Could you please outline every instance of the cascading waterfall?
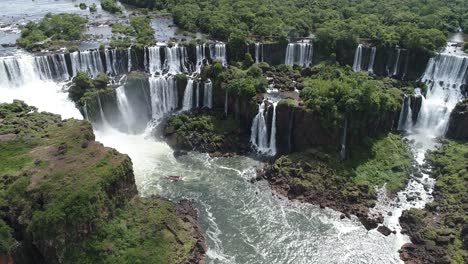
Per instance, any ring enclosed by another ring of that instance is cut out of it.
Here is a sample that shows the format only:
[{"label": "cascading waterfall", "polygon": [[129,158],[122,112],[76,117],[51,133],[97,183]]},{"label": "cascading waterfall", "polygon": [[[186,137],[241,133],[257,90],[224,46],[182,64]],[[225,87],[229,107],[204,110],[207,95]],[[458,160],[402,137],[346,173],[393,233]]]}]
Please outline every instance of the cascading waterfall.
[{"label": "cascading waterfall", "polygon": [[273,105],[273,111],[272,124],[270,138],[270,142],[269,146],[270,148],[269,155],[274,156],[275,156],[277,152],[276,143],[276,109],[278,102],[275,102],[271,105]]},{"label": "cascading waterfall", "polygon": [[159,120],[176,109],[178,105],[178,98],[177,93],[176,82],[175,77],[169,76],[163,76],[159,77],[153,77],[149,78],[152,115],[153,120]]},{"label": "cascading waterfall", "polygon": [[255,44],[255,62],[258,63],[263,62],[264,58],[263,60],[263,44],[259,42],[258,42],[256,43]]},{"label": "cascading waterfall", "polygon": [[446,131],[451,111],[462,98],[461,87],[466,84],[468,76],[468,56],[464,56],[447,53],[442,53],[437,56],[430,59],[422,79],[428,86],[427,96],[422,98],[422,104],[415,127],[422,132],[435,136],[444,136]]},{"label": "cascading waterfall", "polygon": [[204,95],[203,100],[204,98],[203,107],[212,108],[213,101],[212,103],[213,98],[212,91],[212,83],[210,79],[208,79],[204,84]]},{"label": "cascading waterfall", "polygon": [[372,46],[371,51],[368,67],[368,73],[373,74],[374,70],[373,71],[374,65],[376,54],[376,47],[373,47]]},{"label": "cascading waterfall", "polygon": [[228,92],[226,89],[225,94],[225,100],[224,111],[226,117],[228,114]]},{"label": "cascading waterfall", "polygon": [[361,67],[363,54],[363,45],[361,44],[359,44],[356,49],[355,52],[353,65],[353,69],[356,73],[357,72],[361,71]]},{"label": "cascading waterfall", "polygon": [[216,43],[210,45],[210,56],[211,60],[221,62],[223,66],[227,66],[226,49],[226,47],[224,43]]},{"label": "cascading waterfall", "polygon": [[162,65],[160,53],[160,47],[158,46],[155,46],[151,47],[147,47],[145,51],[145,58],[146,68],[149,73],[151,73],[151,75],[160,74],[162,73]]},{"label": "cascading waterfall", "polygon": [[399,131],[408,131],[412,128],[413,124],[412,117],[411,98],[411,96],[409,96],[405,95],[402,106],[399,119],[398,128]]},{"label": "cascading waterfall", "polygon": [[0,59],[0,85],[7,87],[16,87],[38,80],[49,81],[53,80],[62,81],[68,80],[69,76],[66,65],[64,54],[55,54],[53,55],[39,56],[23,55],[12,57],[5,57]]},{"label": "cascading waterfall", "polygon": [[124,86],[120,86],[116,89],[117,105],[122,118],[122,120],[126,128],[126,132],[133,133],[135,133],[134,124],[137,117],[133,111],[133,110],[129,102],[125,92],[125,88]]},{"label": "cascading waterfall", "polygon": [[300,42],[296,43],[289,43],[287,47],[286,53],[285,64],[290,66],[297,65],[308,67],[312,64],[313,52],[313,46],[312,42]]},{"label": "cascading waterfall", "polygon": [[199,108],[200,96],[200,82],[197,82],[196,87],[196,99],[195,108]]},{"label": "cascading waterfall", "polygon": [[131,47],[128,47],[127,50],[127,72],[131,72],[132,68],[132,60]]},{"label": "cascading waterfall", "polygon": [[115,49],[105,49],[105,56],[106,64],[107,74],[111,76],[115,76],[118,74],[117,55],[117,50]]},{"label": "cascading waterfall", "polygon": [[188,111],[192,109],[193,107],[193,84],[194,80],[190,78],[189,77],[185,90],[183,100],[183,105],[182,110],[184,111]]},{"label": "cascading waterfall", "polygon": [[[173,46],[174,47],[164,46],[154,46],[146,48],[145,57],[146,69],[153,75],[160,75],[168,73],[173,74],[185,73],[189,71],[186,69],[187,59],[187,52],[185,47]],[[161,53],[162,51],[164,54],[164,62],[162,62]]]},{"label": "cascading waterfall", "polygon": [[346,146],[347,136],[348,120],[346,117],[345,120],[343,130],[342,141],[341,145],[340,156],[341,160],[345,160],[346,158]]},{"label": "cascading waterfall", "polygon": [[397,50],[397,55],[396,60],[394,65],[393,70],[392,76],[396,76],[398,75],[399,67],[400,60],[401,50],[399,47]]},{"label": "cascading waterfall", "polygon": [[106,118],[104,113],[101,101],[100,96],[101,95],[97,94],[97,100],[99,108],[99,111],[101,119],[101,125],[103,125],[105,127],[109,127],[109,123]]},{"label": "cascading waterfall", "polygon": [[187,67],[186,69],[187,57],[187,52],[185,47],[182,47],[175,46],[171,47],[165,47],[165,68],[169,73],[174,74],[178,74],[182,72],[188,72]]},{"label": "cascading waterfall", "polygon": [[273,102],[273,112],[272,125],[270,133],[270,141],[268,141],[268,131],[266,119],[265,115],[266,116],[268,108],[265,100],[258,107],[258,112],[254,119],[252,123],[251,132],[251,137],[250,142],[258,152],[265,155],[272,156],[276,155],[277,150],[276,149],[276,108],[277,102]]},{"label": "cascading waterfall", "polygon": [[104,72],[103,64],[102,63],[100,53],[98,50],[91,50],[87,51],[77,51],[70,54],[71,63],[72,67],[72,75],[75,76],[80,71],[85,72],[89,74],[93,77],[96,77],[99,73]]},{"label": "cascading waterfall", "polygon": [[201,72],[201,69],[206,59],[206,54],[205,50],[206,46],[205,44],[201,44],[196,46],[196,72],[199,73]]}]

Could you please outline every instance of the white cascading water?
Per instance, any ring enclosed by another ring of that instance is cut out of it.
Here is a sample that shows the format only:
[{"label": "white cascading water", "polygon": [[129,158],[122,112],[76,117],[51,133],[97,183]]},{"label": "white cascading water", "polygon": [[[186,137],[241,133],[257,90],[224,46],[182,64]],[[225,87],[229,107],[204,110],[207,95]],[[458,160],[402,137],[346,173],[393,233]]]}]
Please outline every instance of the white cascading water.
[{"label": "white cascading water", "polygon": [[425,98],[423,97],[421,108],[415,128],[420,131],[436,137],[445,135],[450,115],[453,109],[462,98],[461,87],[467,83],[468,73],[468,56],[460,55],[444,52],[435,57],[430,59],[427,67],[422,79],[428,86],[428,90]]},{"label": "white cascading water", "polygon": [[104,72],[104,69],[99,50],[89,50],[87,51],[78,51],[70,53],[70,56],[72,68],[72,76],[76,76],[79,71],[86,72],[92,76],[92,77],[96,77],[99,73]]},{"label": "white cascading water", "polygon": [[371,49],[370,60],[369,58],[368,70],[367,68],[368,73],[373,74],[374,70],[373,71],[374,65],[376,54],[376,49],[377,49],[376,47],[372,47]]},{"label": "white cascading water", "polygon": [[200,96],[200,82],[197,82],[196,85],[196,99],[195,108],[199,108]]},{"label": "white cascading water", "polygon": [[131,47],[128,47],[127,50],[127,72],[131,72],[132,68],[132,60]]},{"label": "white cascading water", "polygon": [[393,69],[392,76],[397,76],[399,71],[400,57],[401,53],[401,49],[399,47],[397,50],[397,55],[395,63]]},{"label": "white cascading water", "polygon": [[266,116],[268,108],[265,100],[259,106],[257,115],[253,119],[251,130],[251,137],[250,141],[254,148],[260,153],[264,155],[272,156],[276,155],[276,109],[277,101],[272,104],[273,110],[272,127],[270,133],[270,141],[268,141],[268,132]]},{"label": "white cascading water", "polygon": [[228,114],[228,92],[226,89],[225,94],[225,98],[224,111],[226,117]]},{"label": "white cascading water", "polygon": [[[153,75],[172,74],[187,73],[188,71],[186,67],[187,61],[187,52],[185,47],[180,47],[176,45],[172,47],[158,45],[158,46],[147,47],[145,51],[145,59],[146,67],[147,71]],[[164,56],[164,62],[162,62],[161,51],[163,52]]]},{"label": "white cascading water", "polygon": [[192,109],[193,107],[193,84],[194,80],[190,78],[189,77],[184,93],[182,110],[184,111],[188,111]]},{"label": "white cascading water", "polygon": [[[68,94],[63,92],[63,83],[56,83],[56,81],[62,81],[62,78],[53,78],[60,75],[64,79],[68,74],[63,67],[63,63],[59,61],[65,58],[61,55],[57,55],[50,60],[37,59],[29,54],[24,54],[20,52],[13,57],[4,57],[0,58],[0,87],[1,91],[0,102],[11,102],[15,99],[24,100],[27,104],[35,106],[41,111],[45,111],[53,113],[60,113],[63,118],[71,118],[82,119],[80,112],[74,106],[68,98]],[[56,70],[58,75],[50,74],[50,69]],[[51,65],[55,58],[57,65]]]},{"label": "white cascading water", "polygon": [[348,123],[348,119],[346,118],[344,123],[342,139],[341,145],[340,156],[341,160],[345,160],[346,158],[346,149],[347,135]]},{"label": "white cascading water", "polygon": [[212,83],[210,79],[208,79],[204,84],[204,95],[203,100],[204,98],[203,106],[211,109],[213,104],[213,100],[212,89],[213,91]]},{"label": "white cascading water", "polygon": [[287,47],[286,53],[285,64],[290,66],[297,65],[301,66],[308,67],[312,65],[313,53],[313,43],[311,42],[298,42],[296,43],[289,43]]},{"label": "white cascading water", "polygon": [[115,76],[118,74],[117,55],[117,50],[115,49],[105,49],[105,57],[107,73],[110,76]]},{"label": "white cascading water", "polygon": [[124,123],[126,130],[127,133],[135,133],[134,126],[135,128],[135,121],[139,118],[135,114],[132,107],[129,102],[125,92],[125,87],[123,86],[119,86],[116,90],[117,105],[122,118],[122,122]]},{"label": "white cascading water", "polygon": [[196,46],[196,72],[199,73],[201,72],[201,69],[205,62],[206,58],[206,54],[205,49],[206,51],[206,46],[205,44],[201,44]]},{"label": "white cascading water", "polygon": [[221,62],[223,66],[227,66],[226,47],[227,46],[223,43],[214,43],[216,44],[211,44],[209,45],[210,51],[210,56],[211,60]]},{"label": "white cascading water", "polygon": [[411,100],[411,96],[409,96],[405,95],[402,106],[399,119],[398,127],[397,131],[404,131],[409,132],[413,126],[412,115]]},{"label": "white cascading water", "polygon": [[[445,51],[430,59],[422,79],[428,86],[426,98],[420,93],[420,89],[415,89],[415,96],[422,96],[422,103],[416,124],[412,123],[409,109],[406,114],[406,119],[404,123],[401,119],[399,127],[405,127],[410,134],[406,137],[411,143],[412,150],[415,158],[414,170],[418,171],[418,175],[412,174],[406,188],[398,193],[396,199],[389,199],[385,194],[384,190],[380,192],[377,205],[372,210],[383,212],[385,216],[384,224],[391,229],[396,231],[395,242],[395,249],[399,249],[404,243],[410,242],[408,237],[401,234],[401,227],[399,224],[399,218],[404,210],[415,208],[423,209],[427,204],[433,200],[432,192],[435,184],[435,179],[430,176],[430,166],[427,166],[425,158],[427,150],[435,150],[438,145],[437,137],[443,137],[446,131],[450,114],[458,101],[462,98],[461,93],[461,86],[465,84],[468,76],[468,57],[465,55],[458,55],[451,52],[451,43],[449,43]],[[409,106],[410,100],[408,99],[407,105]],[[421,167],[427,167],[423,171]],[[386,213],[391,211],[391,215]]]},{"label": "white cascading water", "polygon": [[175,77],[169,76],[162,76],[158,77],[149,77],[150,91],[152,114],[152,118],[155,120],[159,120],[176,109],[178,105],[178,98],[176,86],[176,82]]},{"label": "white cascading water", "polygon": [[255,45],[255,63],[258,63],[263,62],[263,44],[259,42],[256,42]]},{"label": "white cascading water", "polygon": [[357,72],[361,71],[362,60],[363,54],[363,45],[361,44],[359,44],[356,49],[355,52],[354,58],[353,67],[352,67],[355,72]]},{"label": "white cascading water", "polygon": [[187,73],[188,71],[186,67],[187,61],[187,52],[185,47],[180,47],[176,45],[172,47],[170,47],[166,46],[164,50],[165,50],[165,62],[164,66],[168,73],[175,74],[183,73]]},{"label": "white cascading water", "polygon": [[155,46],[151,47],[147,47],[145,50],[145,56],[146,70],[153,75],[158,74],[162,74],[162,63],[160,53],[160,47],[158,46]]}]

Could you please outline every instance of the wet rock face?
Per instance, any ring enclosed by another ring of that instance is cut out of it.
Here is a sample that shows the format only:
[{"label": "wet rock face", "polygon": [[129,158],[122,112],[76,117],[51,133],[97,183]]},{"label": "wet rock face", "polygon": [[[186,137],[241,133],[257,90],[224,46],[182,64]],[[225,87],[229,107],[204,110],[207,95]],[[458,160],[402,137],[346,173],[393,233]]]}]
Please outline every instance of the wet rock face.
[{"label": "wet rock face", "polygon": [[450,117],[448,128],[446,135],[448,138],[460,140],[468,140],[468,99],[466,99],[458,104],[453,110]]}]

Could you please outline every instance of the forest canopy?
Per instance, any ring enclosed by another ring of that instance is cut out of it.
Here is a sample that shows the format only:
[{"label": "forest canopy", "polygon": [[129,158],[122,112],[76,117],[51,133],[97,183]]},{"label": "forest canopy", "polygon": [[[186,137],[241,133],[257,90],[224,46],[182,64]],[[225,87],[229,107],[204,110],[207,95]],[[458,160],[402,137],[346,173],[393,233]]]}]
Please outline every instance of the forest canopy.
[{"label": "forest canopy", "polygon": [[417,48],[429,50],[434,50],[444,45],[448,32],[456,32],[459,28],[468,30],[468,3],[464,0],[445,1],[441,0],[364,0],[360,1],[350,0],[273,0],[269,1],[255,0],[146,0],[120,0],[125,3],[169,12],[173,15],[175,23],[184,30],[191,31],[199,31],[210,34],[214,38],[226,40],[240,34],[262,40],[285,38],[303,37],[318,33],[318,41],[325,41],[331,44],[342,41],[355,41],[359,38],[365,38],[379,45],[400,45],[407,48]]}]

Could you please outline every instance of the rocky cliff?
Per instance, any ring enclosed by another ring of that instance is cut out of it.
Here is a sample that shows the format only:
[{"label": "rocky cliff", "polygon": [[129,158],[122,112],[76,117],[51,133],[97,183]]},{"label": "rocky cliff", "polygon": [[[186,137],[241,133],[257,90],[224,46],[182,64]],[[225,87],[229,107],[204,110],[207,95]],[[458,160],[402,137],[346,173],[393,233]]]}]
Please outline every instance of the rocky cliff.
[{"label": "rocky cliff", "polygon": [[155,263],[196,263],[201,260],[205,250],[204,240],[196,221],[196,213],[187,201],[177,205],[157,197],[139,198],[133,173],[132,163],[129,157],[94,141],[94,135],[91,126],[88,122],[75,120],[61,120],[60,116],[45,113],[41,113],[19,101],[0,106],[0,260],[16,263],[74,263],[78,260],[89,263],[103,263],[127,261],[149,261]]}]

